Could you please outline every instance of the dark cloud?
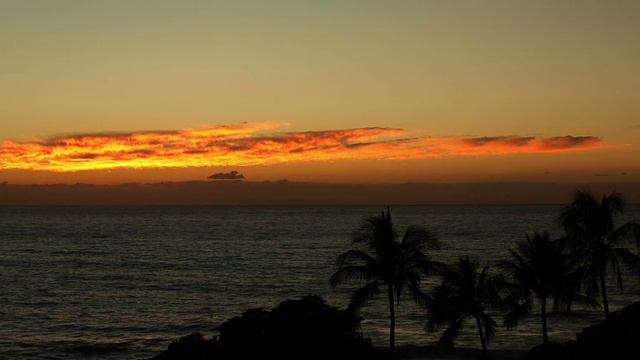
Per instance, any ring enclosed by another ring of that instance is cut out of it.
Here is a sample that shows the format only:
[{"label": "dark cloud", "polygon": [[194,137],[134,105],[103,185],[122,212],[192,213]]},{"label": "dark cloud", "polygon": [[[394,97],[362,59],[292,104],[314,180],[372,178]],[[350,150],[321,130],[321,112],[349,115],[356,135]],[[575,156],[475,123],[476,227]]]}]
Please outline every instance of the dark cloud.
[{"label": "dark cloud", "polygon": [[185,154],[203,154],[207,153],[207,151],[203,149],[189,149],[184,151]]},{"label": "dark cloud", "polygon": [[207,178],[212,179],[217,179],[232,180],[243,179],[245,178],[243,174],[239,174],[238,171],[232,171],[228,173],[217,173],[212,175]]},{"label": "dark cloud", "polygon": [[96,154],[86,153],[88,154],[79,154],[74,156],[73,158],[76,159],[94,159],[98,157],[98,155]]},{"label": "dark cloud", "polygon": [[568,149],[578,147],[582,145],[596,144],[601,140],[597,137],[591,136],[563,136],[561,137],[554,137],[543,139],[541,139],[544,148],[553,149]]},{"label": "dark cloud", "polygon": [[471,146],[482,146],[497,143],[501,143],[515,147],[524,146],[534,139],[533,137],[525,137],[509,136],[504,137],[482,137],[466,139],[461,139],[462,142]]},{"label": "dark cloud", "polygon": [[139,150],[130,151],[126,153],[132,154],[136,154],[151,155],[155,154],[157,152],[153,149],[137,149]]}]

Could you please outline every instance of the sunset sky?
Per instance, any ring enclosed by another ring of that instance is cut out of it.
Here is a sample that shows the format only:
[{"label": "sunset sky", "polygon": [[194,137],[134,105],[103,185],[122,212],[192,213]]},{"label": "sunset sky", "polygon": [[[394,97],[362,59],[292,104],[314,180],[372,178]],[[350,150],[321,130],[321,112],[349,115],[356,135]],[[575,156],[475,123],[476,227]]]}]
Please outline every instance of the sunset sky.
[{"label": "sunset sky", "polygon": [[248,181],[274,180],[363,183],[536,181],[543,182],[640,181],[640,1],[321,1],[129,1],[6,0],[0,2],[0,180],[13,184],[151,182],[205,180],[212,174],[238,171]]}]

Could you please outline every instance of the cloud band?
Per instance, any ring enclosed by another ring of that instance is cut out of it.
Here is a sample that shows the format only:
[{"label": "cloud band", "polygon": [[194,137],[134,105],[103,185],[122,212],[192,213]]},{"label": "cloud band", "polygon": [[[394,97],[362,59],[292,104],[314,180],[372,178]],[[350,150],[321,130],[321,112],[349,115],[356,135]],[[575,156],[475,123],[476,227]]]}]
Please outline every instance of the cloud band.
[{"label": "cloud band", "polygon": [[568,136],[544,138],[512,136],[506,137],[404,137],[404,129],[375,127],[338,130],[259,135],[260,131],[276,129],[288,123],[257,123],[173,131],[78,135],[41,140],[25,141],[5,141],[0,148],[0,169],[41,170],[59,172],[69,172],[87,170],[208,167],[213,166],[235,166],[352,159],[381,159],[396,160],[451,156],[499,155],[522,153],[541,153],[591,150],[609,146],[597,137],[587,136]]}]

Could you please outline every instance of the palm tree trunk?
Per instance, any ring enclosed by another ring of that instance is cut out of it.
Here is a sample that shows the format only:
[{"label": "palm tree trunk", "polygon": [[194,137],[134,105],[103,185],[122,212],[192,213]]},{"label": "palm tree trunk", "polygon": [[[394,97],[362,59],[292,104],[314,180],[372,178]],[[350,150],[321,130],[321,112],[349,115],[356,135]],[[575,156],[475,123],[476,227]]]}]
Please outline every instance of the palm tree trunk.
[{"label": "palm tree trunk", "polygon": [[541,300],[541,319],[542,325],[543,339],[543,343],[546,344],[548,343],[548,330],[547,326],[546,305],[546,298],[542,299]]},{"label": "palm tree trunk", "polygon": [[483,333],[482,324],[479,315],[476,315],[476,321],[479,333],[483,354],[483,359],[487,360],[487,351],[484,334]]},{"label": "palm tree trunk", "polygon": [[395,359],[395,316],[394,301],[393,286],[388,284],[388,293],[390,313],[390,327],[389,334],[390,340],[389,345],[392,359]]},{"label": "palm tree trunk", "polygon": [[609,315],[609,310],[607,294],[605,282],[605,275],[604,266],[600,265],[600,283],[602,294],[603,300],[603,304],[605,315],[605,319],[608,319]]}]

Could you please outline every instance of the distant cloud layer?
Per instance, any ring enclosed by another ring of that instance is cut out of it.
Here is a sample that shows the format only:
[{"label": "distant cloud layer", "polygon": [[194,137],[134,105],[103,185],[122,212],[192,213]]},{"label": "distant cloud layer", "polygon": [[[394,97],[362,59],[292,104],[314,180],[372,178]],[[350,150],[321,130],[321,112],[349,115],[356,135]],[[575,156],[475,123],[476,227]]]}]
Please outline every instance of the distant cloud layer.
[{"label": "distant cloud layer", "polygon": [[21,142],[5,141],[0,147],[0,169],[42,170],[60,172],[109,169],[181,168],[196,167],[265,165],[270,164],[351,159],[379,159],[396,160],[440,157],[562,152],[592,150],[610,146],[595,136],[567,136],[543,138],[514,136],[500,137],[404,137],[404,129],[376,127],[336,130],[283,133],[260,135],[261,131],[270,130],[288,125],[284,123],[270,123],[266,122],[173,131],[101,134],[89,134]]},{"label": "distant cloud layer", "polygon": [[217,179],[232,180],[243,179],[245,178],[243,174],[239,174],[238,171],[232,171],[228,173],[217,173],[212,175],[207,178],[212,179]]}]

